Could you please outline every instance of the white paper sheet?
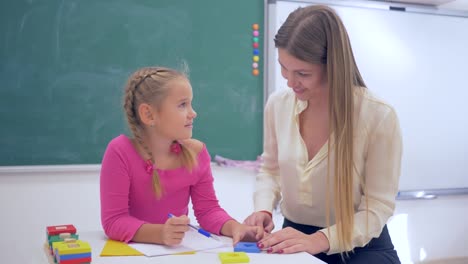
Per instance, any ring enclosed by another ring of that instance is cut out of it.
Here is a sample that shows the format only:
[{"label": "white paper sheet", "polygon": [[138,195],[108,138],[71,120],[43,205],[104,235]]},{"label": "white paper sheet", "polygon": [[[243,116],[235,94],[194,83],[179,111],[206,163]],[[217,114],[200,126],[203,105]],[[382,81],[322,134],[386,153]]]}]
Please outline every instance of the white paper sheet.
[{"label": "white paper sheet", "polygon": [[229,245],[211,238],[206,237],[200,234],[194,230],[191,229],[185,233],[185,236],[181,244],[176,246],[166,246],[153,244],[137,243],[129,243],[128,245],[132,247],[145,255],[149,257],[173,254],[185,252],[205,250],[212,249],[229,246]]}]

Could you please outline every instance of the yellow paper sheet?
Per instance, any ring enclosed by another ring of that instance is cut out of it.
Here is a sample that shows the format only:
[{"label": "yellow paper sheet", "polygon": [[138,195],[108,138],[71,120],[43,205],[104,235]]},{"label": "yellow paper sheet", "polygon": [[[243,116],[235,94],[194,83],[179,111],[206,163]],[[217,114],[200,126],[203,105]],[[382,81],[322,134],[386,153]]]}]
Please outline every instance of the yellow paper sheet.
[{"label": "yellow paper sheet", "polygon": [[[101,252],[100,256],[143,256],[145,255],[141,253],[135,249],[129,246],[126,243],[118,241],[108,239]],[[195,254],[195,250],[191,252],[185,252],[176,254],[176,255],[180,255]]]},{"label": "yellow paper sheet", "polygon": [[143,254],[133,248],[129,246],[125,243],[124,242],[116,241],[108,239],[102,250],[100,256],[143,256]]}]

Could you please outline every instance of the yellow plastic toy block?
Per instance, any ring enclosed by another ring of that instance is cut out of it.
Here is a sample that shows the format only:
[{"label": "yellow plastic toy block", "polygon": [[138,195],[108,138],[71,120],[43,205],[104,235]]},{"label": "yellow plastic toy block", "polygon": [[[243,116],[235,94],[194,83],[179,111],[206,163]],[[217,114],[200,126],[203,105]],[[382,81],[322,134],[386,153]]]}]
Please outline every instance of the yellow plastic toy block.
[{"label": "yellow plastic toy block", "polygon": [[62,255],[74,254],[85,253],[91,252],[91,248],[88,242],[83,241],[79,240],[71,240],[73,241],[68,241],[54,242],[52,245],[55,254]]},{"label": "yellow plastic toy block", "polygon": [[228,263],[249,263],[250,260],[247,254],[243,252],[220,252],[222,253],[218,253],[218,255],[220,259],[223,264]]}]

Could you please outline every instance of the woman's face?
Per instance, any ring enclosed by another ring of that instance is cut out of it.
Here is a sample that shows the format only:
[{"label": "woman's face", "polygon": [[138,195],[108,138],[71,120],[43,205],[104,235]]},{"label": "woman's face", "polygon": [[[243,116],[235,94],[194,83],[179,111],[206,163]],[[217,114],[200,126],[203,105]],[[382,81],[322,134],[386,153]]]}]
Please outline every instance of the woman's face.
[{"label": "woman's face", "polygon": [[323,94],[327,89],[327,84],[326,65],[322,64],[313,64],[300,60],[288,53],[285,49],[279,48],[278,51],[279,59],[279,63],[281,67],[281,75],[287,80],[287,84],[294,92],[297,98],[300,100],[306,101],[312,98]]}]

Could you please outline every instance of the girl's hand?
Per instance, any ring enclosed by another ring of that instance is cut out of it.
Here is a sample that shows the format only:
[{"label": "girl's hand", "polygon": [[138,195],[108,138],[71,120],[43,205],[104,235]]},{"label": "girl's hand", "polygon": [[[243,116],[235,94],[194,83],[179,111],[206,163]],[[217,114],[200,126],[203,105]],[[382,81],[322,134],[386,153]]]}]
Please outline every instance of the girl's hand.
[{"label": "girl's hand", "polygon": [[238,242],[243,241],[249,241],[254,242],[258,241],[263,238],[265,233],[264,232],[263,227],[257,226],[251,226],[243,224],[237,223],[232,226],[232,231],[233,245],[236,245]]},{"label": "girl's hand", "polygon": [[258,247],[262,249],[267,249],[267,253],[284,253],[286,254],[300,252],[307,252],[313,255],[323,252],[327,252],[329,249],[329,243],[327,237],[321,232],[317,232],[313,234],[309,235],[303,233],[291,227],[287,227],[268,236],[261,240],[257,243]]},{"label": "girl's hand", "polygon": [[270,233],[274,228],[274,224],[270,215],[265,212],[255,212],[253,213],[245,219],[243,223],[247,225],[254,226],[259,226],[263,228],[265,232]]},{"label": "girl's hand", "polygon": [[163,244],[168,246],[177,245],[181,243],[183,238],[185,234],[189,229],[189,217],[183,215],[179,217],[173,217],[169,218],[165,223],[162,228],[161,235],[161,240]]}]

